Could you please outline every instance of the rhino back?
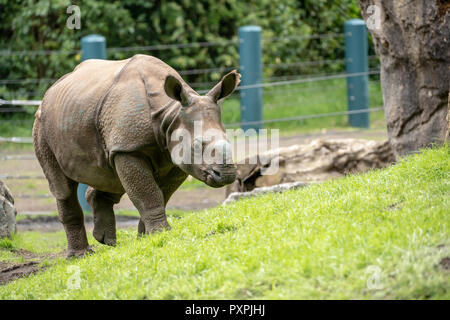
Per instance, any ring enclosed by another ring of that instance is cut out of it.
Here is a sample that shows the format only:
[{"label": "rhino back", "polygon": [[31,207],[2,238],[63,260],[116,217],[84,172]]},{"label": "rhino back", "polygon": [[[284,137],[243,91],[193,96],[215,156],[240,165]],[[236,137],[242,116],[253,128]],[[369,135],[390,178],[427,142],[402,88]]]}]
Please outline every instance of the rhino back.
[{"label": "rhino back", "polygon": [[159,59],[144,55],[137,55],[129,59],[120,61],[88,60],[76,67],[73,72],[58,80],[45,94],[41,108],[41,118],[46,140],[65,174],[72,179],[92,186],[100,190],[113,192],[118,190],[112,185],[120,184],[113,168],[113,155],[118,152],[130,152],[142,150],[151,157],[156,166],[170,166],[158,147],[152,128],[151,112],[165,106],[171,100],[163,91],[165,76],[171,74],[181,79],[177,72]]},{"label": "rhino back", "polygon": [[100,101],[114,81],[114,77],[127,62],[127,60],[120,61],[88,60],[79,65],[70,73],[58,80],[45,94],[41,107],[40,119],[46,141],[58,161],[64,173],[73,180],[89,184],[90,179],[96,180],[105,176],[111,178],[112,174],[107,166],[101,144],[99,144],[98,131],[95,124],[97,106]]}]

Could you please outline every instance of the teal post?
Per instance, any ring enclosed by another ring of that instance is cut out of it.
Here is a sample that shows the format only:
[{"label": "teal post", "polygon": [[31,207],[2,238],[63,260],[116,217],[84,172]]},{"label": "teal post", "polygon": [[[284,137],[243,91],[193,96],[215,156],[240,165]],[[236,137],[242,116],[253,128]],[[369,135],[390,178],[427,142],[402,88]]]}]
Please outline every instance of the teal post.
[{"label": "teal post", "polygon": [[[261,40],[261,27],[257,26],[243,26],[238,29],[239,43],[240,67],[240,72],[242,76],[240,85],[244,87],[247,86],[257,85],[262,83],[262,63]],[[255,87],[257,88],[240,89],[241,113],[241,122],[263,121],[263,87]],[[257,124],[242,125],[242,130],[253,129],[258,130],[262,128],[262,123]]]},{"label": "teal post", "polygon": [[[82,60],[93,59],[106,59],[106,40],[104,36],[99,35],[95,34],[84,36],[81,40]],[[88,186],[84,184],[79,184],[77,191],[78,200],[83,211],[93,212],[90,206],[86,200],[85,195]]]},{"label": "teal post", "polygon": [[106,59],[106,40],[104,36],[99,35],[95,34],[84,36],[81,40],[82,60],[93,59]]},{"label": "teal post", "polygon": [[[352,76],[347,77],[347,95],[348,109],[349,111],[362,109],[369,109],[368,68],[368,42],[366,25],[364,21],[359,19],[352,19],[344,23],[345,41],[346,71],[348,73],[365,73],[364,75]],[[369,112],[363,112],[365,113],[349,114],[349,122],[352,127],[369,128]]]}]

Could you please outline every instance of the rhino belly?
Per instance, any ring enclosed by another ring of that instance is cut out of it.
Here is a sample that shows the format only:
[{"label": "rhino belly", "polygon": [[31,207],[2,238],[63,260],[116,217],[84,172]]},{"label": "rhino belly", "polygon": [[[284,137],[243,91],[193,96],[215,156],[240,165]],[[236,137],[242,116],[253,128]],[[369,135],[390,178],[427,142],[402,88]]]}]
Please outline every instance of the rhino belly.
[{"label": "rhino belly", "polygon": [[[67,144],[63,149],[58,152],[57,159],[63,172],[64,172],[66,176],[75,181],[86,184],[98,190],[115,193],[123,193],[123,188],[119,179],[115,171],[104,161],[99,162],[97,155],[101,154],[100,150],[90,153],[86,153],[86,149],[77,148],[80,146],[74,144]],[[94,151],[90,147],[89,150]]]}]

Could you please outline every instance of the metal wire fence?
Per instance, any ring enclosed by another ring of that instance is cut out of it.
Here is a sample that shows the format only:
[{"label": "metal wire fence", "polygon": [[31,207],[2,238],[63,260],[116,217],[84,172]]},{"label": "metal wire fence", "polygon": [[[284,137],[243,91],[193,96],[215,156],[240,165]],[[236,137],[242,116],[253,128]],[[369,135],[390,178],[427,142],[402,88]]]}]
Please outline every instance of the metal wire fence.
[{"label": "metal wire fence", "polygon": [[[267,77],[260,83],[238,87],[234,96],[238,96],[241,90],[255,88],[265,88],[264,95],[276,94],[276,89],[280,92],[306,90],[336,90],[336,87],[326,88],[326,84],[317,88],[290,88],[294,85],[340,79],[344,79],[366,75],[371,76],[377,75],[381,72],[375,68],[367,72],[357,73],[336,72],[303,74],[299,73],[295,74]],[[0,79],[0,85],[18,87],[16,95],[14,89],[7,92],[8,96],[0,97],[0,113],[9,114],[33,111],[40,105],[41,100],[32,100],[14,99],[15,96],[26,97],[42,97],[43,91],[36,91],[22,90],[21,87],[32,84],[45,87],[58,80],[53,78],[43,78],[41,79]],[[225,41],[161,44],[157,45],[132,47],[116,47],[107,49],[108,53],[127,52],[133,53],[175,49],[194,48],[203,48],[228,45],[239,45],[239,40],[233,39]],[[311,114],[295,115],[288,117],[265,119],[261,121],[235,122],[226,124],[227,127],[236,127],[245,125],[283,123],[284,122],[331,117],[338,117],[353,114],[382,111],[383,107],[374,107],[367,109],[344,111],[326,112]],[[323,66],[337,65],[344,71],[345,58],[335,59],[302,60],[264,64],[263,69],[280,70],[298,70],[294,68],[306,67],[317,68],[318,72]],[[0,56],[25,56],[74,55],[80,54],[80,50],[0,50]],[[330,33],[326,34],[316,34],[305,36],[279,36],[262,39],[263,43],[268,43],[276,41],[292,41],[315,40],[342,38],[344,33]],[[208,75],[212,73],[224,73],[239,68],[238,64],[228,67],[186,69],[178,72],[181,76],[202,75]],[[9,173],[0,173],[0,179],[11,180],[44,179],[44,175],[21,175]],[[33,143],[31,137],[0,137],[0,143],[5,142],[23,144]],[[0,161],[37,160],[33,155],[6,155],[0,157]],[[197,82],[190,84],[201,95],[209,90],[205,89],[215,85],[215,82]],[[0,125],[7,123],[23,123],[32,125],[33,119],[5,119],[0,119]],[[36,195],[20,194],[17,198],[51,198],[51,195]],[[372,65],[376,65],[377,56],[369,56]],[[288,105],[281,102],[280,108]],[[346,90],[341,87],[337,90]]]},{"label": "metal wire fence", "polygon": [[[209,47],[229,45],[237,45],[240,41],[237,39],[232,39],[230,40],[197,42],[185,43],[180,43],[162,44],[146,46],[116,47],[107,48],[109,52],[129,52],[140,51],[147,52],[172,49],[195,48]],[[71,55],[80,54],[82,50],[0,50],[0,56],[21,56],[54,55]],[[345,33],[328,33],[326,34],[315,34],[302,36],[300,35],[265,37],[262,40],[266,42],[299,40],[299,41],[342,37]]]}]

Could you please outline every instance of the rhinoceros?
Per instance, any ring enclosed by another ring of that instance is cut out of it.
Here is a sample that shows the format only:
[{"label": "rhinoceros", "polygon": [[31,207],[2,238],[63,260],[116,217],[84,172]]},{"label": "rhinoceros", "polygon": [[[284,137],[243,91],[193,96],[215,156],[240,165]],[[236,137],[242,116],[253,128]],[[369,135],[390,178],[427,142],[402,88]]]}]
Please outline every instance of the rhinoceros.
[{"label": "rhinoceros", "polygon": [[[56,199],[59,219],[65,228],[68,245],[67,256],[80,256],[92,251],[87,239],[82,210],[77,199],[77,188],[79,183],[87,184],[86,198],[93,210],[94,222],[93,237],[102,244],[116,245],[116,228],[113,207],[126,192],[139,212],[138,236],[170,228],[165,212],[165,207],[170,197],[189,174],[213,187],[220,187],[234,182],[236,174],[236,166],[228,161],[210,163],[190,161],[179,162],[173,160],[173,150],[180,142],[170,138],[178,128],[193,133],[195,122],[201,121],[203,132],[186,138],[193,155],[197,147],[219,146],[222,158],[230,158],[230,150],[221,118],[221,102],[232,93],[240,82],[240,74],[235,70],[227,74],[206,95],[200,95],[190,87],[172,67],[155,57],[138,54],[129,59],[114,61],[93,59],[82,62],[75,69],[58,80],[46,91],[43,100],[36,113],[33,129],[33,140],[36,155],[48,181],[50,190]],[[208,141],[202,139],[202,133],[211,129],[221,133]]]}]

